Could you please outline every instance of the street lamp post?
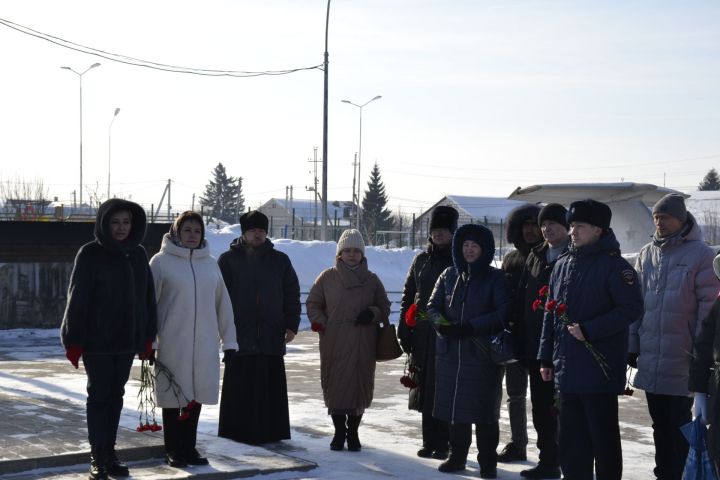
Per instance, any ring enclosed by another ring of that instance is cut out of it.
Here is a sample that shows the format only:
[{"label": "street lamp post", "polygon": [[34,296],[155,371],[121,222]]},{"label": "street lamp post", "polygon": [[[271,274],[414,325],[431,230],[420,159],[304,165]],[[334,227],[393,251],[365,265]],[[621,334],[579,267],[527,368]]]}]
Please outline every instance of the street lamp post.
[{"label": "street lamp post", "polygon": [[322,162],[322,196],[321,201],[322,205],[321,238],[322,241],[327,241],[327,218],[328,214],[327,205],[328,188],[327,184],[328,168],[328,74],[329,64],[328,41],[330,2],[332,0],[328,0],[327,3],[325,33],[325,47],[323,68],[324,76],[324,88],[323,117],[323,139]]},{"label": "street lamp post", "polygon": [[80,176],[79,199],[79,205],[82,210],[82,199],[83,186],[83,144],[82,140],[83,136],[83,122],[82,93],[82,76],[90,70],[100,66],[100,63],[94,63],[84,71],[81,73],[76,71],[70,67],[66,66],[62,66],[59,68],[68,70],[78,75],[79,79],[79,130],[80,146],[79,150],[80,152]]},{"label": "street lamp post", "polygon": [[362,140],[362,111],[365,106],[374,101],[383,98],[379,95],[371,99],[361,105],[356,104],[348,100],[341,100],[341,102],[349,104],[359,108],[359,142],[357,166],[357,176],[358,180],[357,189],[357,203],[356,207],[357,219],[356,217],[358,231],[360,228],[360,197],[361,187],[360,172],[361,162]]},{"label": "street lamp post", "polygon": [[108,131],[108,174],[107,195],[107,199],[110,199],[111,186],[111,133],[114,122],[121,109],[118,107],[114,110],[114,114],[110,123]]}]

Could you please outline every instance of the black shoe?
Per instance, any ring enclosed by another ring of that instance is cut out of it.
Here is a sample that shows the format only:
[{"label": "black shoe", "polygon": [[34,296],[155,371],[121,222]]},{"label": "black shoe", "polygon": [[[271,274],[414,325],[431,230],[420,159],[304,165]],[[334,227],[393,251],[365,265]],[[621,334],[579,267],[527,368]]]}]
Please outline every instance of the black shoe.
[{"label": "black shoe", "polygon": [[97,449],[93,448],[91,451],[91,459],[89,475],[89,480],[107,480],[108,476],[103,453],[99,448]]},{"label": "black shoe", "polygon": [[433,450],[431,457],[438,460],[443,460],[447,459],[449,454],[448,450],[435,450],[434,452]]},{"label": "black shoe", "polygon": [[527,459],[526,451],[524,448],[516,447],[512,442],[507,444],[498,456],[497,459],[500,462],[507,463],[519,461],[526,461]]},{"label": "black shoe", "polygon": [[105,460],[105,464],[107,472],[110,476],[117,477],[129,477],[129,470],[126,464],[120,461],[117,456],[114,448],[111,448],[108,452]]},{"label": "black shoe", "polygon": [[550,466],[539,463],[537,466],[531,469],[521,471],[520,474],[523,477],[533,479],[560,479],[561,475],[560,468],[556,466]]},{"label": "black shoe", "polygon": [[348,451],[357,452],[361,450],[361,444],[359,439],[358,430],[362,415],[356,416],[349,415],[347,423],[347,443]]},{"label": "black shoe", "polygon": [[361,451],[362,447],[357,434],[352,435],[348,432],[347,441],[347,445],[348,451],[356,452]]},{"label": "black shoe", "polygon": [[432,448],[426,447],[422,447],[421,449],[417,451],[417,456],[423,458],[432,458],[433,452]]},{"label": "black shoe", "polygon": [[439,465],[438,470],[444,473],[450,473],[454,472],[463,471],[466,469],[466,463],[463,461],[457,459],[453,459],[452,456],[450,458]]},{"label": "black shoe", "polygon": [[481,464],[480,469],[480,478],[487,479],[496,479],[497,477],[497,470],[496,466],[491,465],[487,466],[482,466]]},{"label": "black shoe", "polygon": [[210,464],[207,458],[201,456],[197,450],[193,448],[187,454],[183,456],[183,460],[189,465],[199,466],[204,465]]},{"label": "black shoe", "polygon": [[165,460],[168,465],[172,467],[179,468],[183,468],[188,466],[184,458],[174,453],[167,452],[165,456]]}]

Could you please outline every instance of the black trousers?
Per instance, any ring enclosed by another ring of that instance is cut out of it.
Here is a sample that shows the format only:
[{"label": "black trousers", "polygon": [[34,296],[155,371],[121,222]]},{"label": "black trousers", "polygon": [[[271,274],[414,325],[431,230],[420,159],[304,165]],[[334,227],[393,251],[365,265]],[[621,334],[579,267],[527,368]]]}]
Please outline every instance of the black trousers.
[{"label": "black trousers", "polygon": [[693,403],[693,397],[661,395],[646,392],[648,407],[653,423],[653,434],[655,446],[655,461],[656,465],[654,472],[656,478],[664,480],[680,480],[688,453],[689,445],[679,428],[692,420],[691,410]]},{"label": "black trousers", "polygon": [[528,442],[527,429],[527,424],[526,401],[528,386],[528,373],[522,362],[514,362],[505,366],[505,378],[507,397],[507,402],[511,431],[511,441],[517,447],[523,450],[527,447]]},{"label": "black trousers", "polygon": [[[478,451],[477,460],[480,466],[485,467],[497,465],[497,448],[499,441],[499,422],[495,422],[487,424],[475,424],[476,438],[476,444]],[[454,423],[450,425],[450,433],[451,459],[459,461],[463,463],[466,462],[472,438],[472,424],[468,423]]]},{"label": "black trousers", "polygon": [[134,354],[89,354],[85,353],[82,358],[87,377],[87,396],[86,409],[89,443],[93,449],[110,448],[115,445],[118,427],[123,404],[124,388],[129,376],[132,365]]},{"label": "black trousers", "polygon": [[162,408],[164,442],[167,453],[177,455],[185,455],[190,453],[196,448],[197,430],[202,404],[196,404],[188,412],[188,418],[180,420],[180,408]]},{"label": "black trousers", "polygon": [[432,416],[432,411],[423,410],[422,415],[422,425],[423,447],[431,449],[434,451],[448,451],[449,447],[449,426],[447,422],[437,419]]},{"label": "black trousers", "polygon": [[622,480],[622,454],[618,418],[618,397],[614,394],[581,395],[560,393],[560,447],[561,465],[564,477],[569,480],[593,480],[593,463],[597,480]]},{"label": "black trousers", "polygon": [[537,445],[539,452],[539,462],[544,465],[559,466],[558,437],[558,418],[555,406],[555,386],[553,381],[543,382],[540,372],[540,362],[535,360],[527,362],[529,374],[533,425],[537,433]]}]

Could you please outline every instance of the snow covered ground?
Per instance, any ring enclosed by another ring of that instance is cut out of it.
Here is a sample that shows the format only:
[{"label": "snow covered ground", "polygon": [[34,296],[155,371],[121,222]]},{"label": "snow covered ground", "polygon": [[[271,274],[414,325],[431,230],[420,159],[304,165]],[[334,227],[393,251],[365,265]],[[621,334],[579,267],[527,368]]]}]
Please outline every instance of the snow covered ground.
[{"label": "snow covered ground", "polygon": [[[292,431],[292,439],[275,448],[288,454],[315,462],[320,466],[309,472],[288,472],[262,476],[267,479],[346,479],[407,478],[419,479],[442,478],[478,478],[478,470],[473,445],[469,454],[468,470],[462,475],[451,476],[437,472],[438,461],[418,458],[415,453],[420,446],[420,413],[407,410],[407,390],[399,383],[405,358],[378,364],[374,403],[364,416],[360,431],[363,450],[358,453],[329,451],[332,426],[322,400],[319,376],[319,356],[316,335],[307,329],[307,321],[304,317],[301,333],[289,347],[286,359]],[[76,371],[68,365],[57,341],[58,334],[56,330],[18,330],[0,331],[0,342],[19,346],[1,351],[0,355],[19,361],[30,362],[27,367],[51,372],[42,381],[24,382],[21,375],[4,376],[0,388],[25,390],[28,395],[59,396],[68,401],[67,390],[73,392],[69,399],[80,408],[84,408],[86,379],[82,370]],[[646,479],[652,477],[654,448],[645,399],[640,391],[633,396],[620,397],[621,428],[626,479]],[[303,292],[307,292],[318,273],[334,263],[335,243],[276,240],[276,249],[288,253],[297,271]],[[390,250],[369,247],[366,252],[371,270],[377,273],[389,292],[401,292],[409,264],[416,252],[406,248]],[[216,440],[218,406],[204,406],[200,423],[201,441],[210,448],[220,448]],[[499,464],[499,479],[520,479],[519,472],[534,465],[537,460],[537,452],[534,447],[535,435],[530,421],[528,432],[530,440],[528,461],[520,464]],[[138,386],[137,364],[126,391],[126,403],[121,422],[124,427],[133,428],[137,425],[136,398]],[[207,235],[213,254],[218,256],[240,232],[236,225]],[[502,408],[500,448],[509,440],[507,410]],[[392,310],[399,309],[396,302]],[[397,313],[392,320],[397,323]]]}]

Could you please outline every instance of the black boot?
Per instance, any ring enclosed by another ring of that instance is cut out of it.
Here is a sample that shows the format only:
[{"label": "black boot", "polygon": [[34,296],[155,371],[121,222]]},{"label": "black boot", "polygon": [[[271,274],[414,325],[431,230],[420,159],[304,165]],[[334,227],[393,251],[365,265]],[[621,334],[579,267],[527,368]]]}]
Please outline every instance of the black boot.
[{"label": "black boot", "polygon": [[165,461],[169,466],[177,468],[183,468],[188,466],[182,453],[182,429],[179,418],[179,409],[162,408],[163,424],[163,430],[165,449],[166,450]]},{"label": "black boot", "polygon": [[108,480],[108,475],[105,464],[105,460],[102,447],[91,447],[91,459],[89,477],[90,480]]},{"label": "black boot", "polygon": [[334,451],[339,451],[343,450],[347,434],[347,428],[346,424],[347,416],[345,415],[333,415],[331,416],[335,430],[334,436],[330,444],[330,449]]},{"label": "black boot", "polygon": [[362,415],[348,415],[347,426],[347,441],[348,451],[356,452],[361,450],[361,444],[359,439],[358,430]]},{"label": "black boot", "polygon": [[108,448],[105,457],[105,465],[107,473],[112,476],[117,477],[129,477],[129,470],[126,464],[120,461],[117,456],[114,445],[113,445]]},{"label": "black boot", "polygon": [[189,411],[189,418],[179,422],[179,426],[181,441],[180,449],[184,461],[189,465],[200,466],[209,464],[208,459],[200,455],[196,448],[197,430],[202,405],[196,403],[193,408]]}]

